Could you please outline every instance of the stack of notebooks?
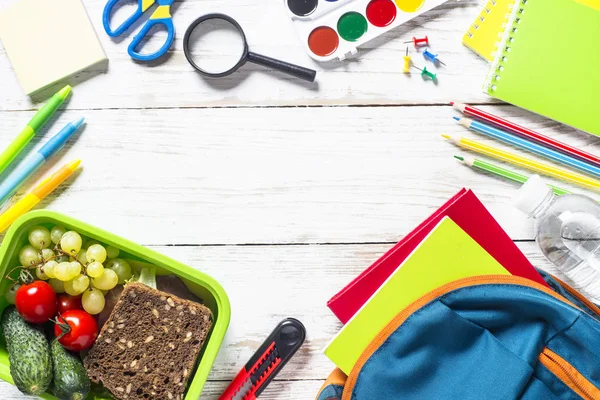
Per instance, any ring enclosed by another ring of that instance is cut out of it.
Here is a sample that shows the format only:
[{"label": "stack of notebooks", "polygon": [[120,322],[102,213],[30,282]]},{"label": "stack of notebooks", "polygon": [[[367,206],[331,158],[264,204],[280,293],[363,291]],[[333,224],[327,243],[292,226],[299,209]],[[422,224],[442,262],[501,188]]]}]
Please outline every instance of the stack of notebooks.
[{"label": "stack of notebooks", "polygon": [[600,119],[596,116],[598,108],[596,98],[600,90],[600,75],[595,72],[600,64],[600,53],[595,46],[600,34],[600,0],[489,0],[463,38],[463,43],[492,64],[484,85],[484,91],[494,97],[595,135],[600,135]]},{"label": "stack of notebooks", "polygon": [[328,302],[328,306],[345,325],[325,349],[325,354],[344,372],[348,374],[366,347],[387,324],[400,312],[413,302],[429,292],[451,281],[472,276],[491,274],[511,274],[527,278],[547,286],[544,280],[471,191],[463,189],[407,236],[337,294]]}]

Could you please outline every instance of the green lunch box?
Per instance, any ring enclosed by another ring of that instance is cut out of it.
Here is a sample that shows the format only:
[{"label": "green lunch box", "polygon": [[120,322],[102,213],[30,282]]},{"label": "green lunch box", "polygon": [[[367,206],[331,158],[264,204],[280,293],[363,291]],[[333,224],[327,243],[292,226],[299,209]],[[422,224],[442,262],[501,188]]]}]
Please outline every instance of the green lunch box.
[{"label": "green lunch box", "polygon": [[[127,240],[69,217],[52,211],[39,210],[27,213],[14,222],[6,234],[0,249],[0,313],[8,306],[4,295],[12,283],[6,278],[7,271],[19,265],[18,252],[22,246],[28,243],[28,233],[31,228],[38,225],[49,227],[56,225],[62,225],[68,230],[74,230],[82,235],[102,243],[116,247],[123,253],[127,253],[126,259],[151,264],[157,267],[157,275],[175,275],[182,279],[190,291],[203,300],[205,305],[212,311],[214,318],[214,325],[206,341],[195,372],[191,377],[184,400],[197,400],[201,393],[224,337],[230,321],[230,306],[227,294],[219,283],[209,276],[188,266],[173,260],[163,255]],[[0,379],[13,384],[9,369],[8,355],[2,335],[0,335]],[[46,393],[41,398],[51,400],[57,400],[52,394]],[[135,268],[135,261],[131,264]]]}]

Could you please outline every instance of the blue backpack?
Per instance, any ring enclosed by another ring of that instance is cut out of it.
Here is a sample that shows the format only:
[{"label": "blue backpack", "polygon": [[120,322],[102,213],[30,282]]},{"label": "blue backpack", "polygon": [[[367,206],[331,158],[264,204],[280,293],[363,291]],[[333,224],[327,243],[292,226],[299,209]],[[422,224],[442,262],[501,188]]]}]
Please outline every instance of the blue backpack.
[{"label": "blue backpack", "polygon": [[554,277],[540,272],[552,289],[517,276],[487,275],[463,279],[445,285],[431,292],[402,311],[384,328],[365,350],[348,377],[336,369],[320,391],[317,400],[454,399],[460,400],[561,399],[600,399],[600,309],[576,291]]}]

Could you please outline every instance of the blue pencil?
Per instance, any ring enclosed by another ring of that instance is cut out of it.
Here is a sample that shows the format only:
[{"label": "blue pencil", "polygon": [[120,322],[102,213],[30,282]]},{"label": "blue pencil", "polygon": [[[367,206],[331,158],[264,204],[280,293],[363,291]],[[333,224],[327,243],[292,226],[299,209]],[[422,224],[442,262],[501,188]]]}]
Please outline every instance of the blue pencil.
[{"label": "blue pencil", "polygon": [[522,138],[478,121],[473,120],[469,118],[464,118],[452,117],[462,125],[468,128],[485,135],[531,152],[554,161],[580,170],[596,177],[600,178],[600,168],[568,155],[545,147],[541,145]]},{"label": "blue pencil", "polygon": [[4,202],[12,194],[40,167],[45,163],[45,161],[61,149],[67,141],[79,128],[84,123],[84,117],[76,121],[68,123],[65,127],[38,150],[25,160],[2,181],[0,185],[0,203]]}]

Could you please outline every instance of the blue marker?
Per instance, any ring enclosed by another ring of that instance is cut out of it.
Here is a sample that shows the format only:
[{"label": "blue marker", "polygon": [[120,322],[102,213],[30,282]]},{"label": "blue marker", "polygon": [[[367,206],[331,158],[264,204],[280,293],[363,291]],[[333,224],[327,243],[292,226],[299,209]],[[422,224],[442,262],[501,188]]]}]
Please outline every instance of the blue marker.
[{"label": "blue marker", "polygon": [[3,202],[17,190],[19,186],[23,183],[40,167],[53,155],[58,152],[80,127],[84,121],[84,117],[76,121],[68,123],[64,128],[47,142],[43,147],[26,159],[13,171],[4,179],[0,185],[0,203]]}]

